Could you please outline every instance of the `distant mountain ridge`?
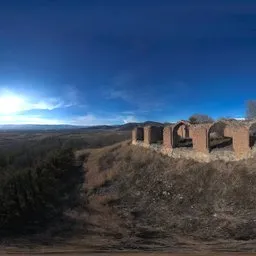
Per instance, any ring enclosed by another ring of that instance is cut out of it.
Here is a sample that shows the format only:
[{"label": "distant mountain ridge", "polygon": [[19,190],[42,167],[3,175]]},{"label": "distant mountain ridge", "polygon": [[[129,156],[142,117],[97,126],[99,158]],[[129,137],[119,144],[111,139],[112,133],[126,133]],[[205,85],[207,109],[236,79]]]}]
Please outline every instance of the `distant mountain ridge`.
[{"label": "distant mountain ridge", "polygon": [[158,126],[162,126],[165,124],[161,123],[152,121],[145,121],[147,122],[139,123],[130,123],[124,124],[119,126],[119,130],[131,130],[136,127],[139,126],[154,125]]},{"label": "distant mountain ridge", "polygon": [[0,131],[7,131],[11,130],[15,131],[36,130],[40,131],[41,130],[47,131],[48,130],[72,130],[76,129],[97,130],[111,130],[128,131],[138,126],[153,125],[161,126],[164,124],[162,123],[151,121],[145,121],[147,122],[139,123],[129,123],[118,125],[105,125],[89,126],[85,126],[65,125],[50,125],[30,124],[26,124],[22,125],[16,124],[18,125],[8,124],[0,125]]},{"label": "distant mountain ridge", "polygon": [[83,126],[64,125],[45,125],[29,124],[21,125],[3,124],[5,125],[0,125],[0,130],[57,130],[72,129],[83,128]]}]

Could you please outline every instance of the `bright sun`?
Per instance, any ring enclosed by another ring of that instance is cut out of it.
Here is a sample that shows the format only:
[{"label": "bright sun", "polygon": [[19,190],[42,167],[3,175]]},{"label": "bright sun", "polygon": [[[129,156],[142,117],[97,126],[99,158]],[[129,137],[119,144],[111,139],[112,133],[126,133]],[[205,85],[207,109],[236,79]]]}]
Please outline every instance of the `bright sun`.
[{"label": "bright sun", "polygon": [[25,103],[24,99],[18,96],[14,95],[2,95],[4,96],[0,96],[0,114],[11,114],[16,113],[23,110],[24,103]]}]

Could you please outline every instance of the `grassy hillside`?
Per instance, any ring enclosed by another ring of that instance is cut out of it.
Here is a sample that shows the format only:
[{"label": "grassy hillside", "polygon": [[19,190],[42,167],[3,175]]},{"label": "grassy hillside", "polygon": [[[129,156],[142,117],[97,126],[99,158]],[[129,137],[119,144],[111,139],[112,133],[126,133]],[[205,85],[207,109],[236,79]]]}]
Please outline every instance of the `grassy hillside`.
[{"label": "grassy hillside", "polygon": [[[191,160],[175,160],[136,146],[130,145],[130,140],[101,148],[92,149],[88,148],[76,151],[75,158],[83,162],[84,181],[81,189],[79,198],[74,205],[63,208],[63,215],[46,227],[35,232],[31,235],[12,238],[11,243],[37,245],[48,244],[74,248],[113,249],[138,249],[183,251],[200,250],[220,250],[224,251],[237,250],[251,251],[256,249],[255,243],[256,239],[256,163],[255,159],[230,163],[219,162],[205,163],[198,163]],[[10,239],[4,238],[5,244],[10,243]]]},{"label": "grassy hillside", "polygon": [[216,248],[237,248],[244,249],[251,246],[255,248],[254,243],[256,236],[256,222],[255,218],[256,210],[256,163],[254,159],[246,162],[228,163],[221,162],[205,163],[199,163],[188,160],[175,160],[131,145],[127,142],[109,147],[77,153],[87,155],[85,163],[85,185],[87,193],[88,207],[92,213],[86,220],[89,227],[88,233],[99,234],[105,234],[109,240],[108,244],[121,248],[148,248],[152,249],[165,248],[197,248],[199,244]]}]

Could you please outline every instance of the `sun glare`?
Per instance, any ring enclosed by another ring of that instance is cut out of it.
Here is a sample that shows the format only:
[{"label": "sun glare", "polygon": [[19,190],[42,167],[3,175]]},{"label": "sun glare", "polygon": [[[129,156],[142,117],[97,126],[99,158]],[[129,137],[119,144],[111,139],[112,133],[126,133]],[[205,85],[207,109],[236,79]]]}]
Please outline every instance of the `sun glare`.
[{"label": "sun glare", "polygon": [[22,111],[24,103],[24,99],[18,96],[14,95],[8,95],[4,96],[0,96],[0,113],[3,114],[9,114],[16,113],[20,111]]}]

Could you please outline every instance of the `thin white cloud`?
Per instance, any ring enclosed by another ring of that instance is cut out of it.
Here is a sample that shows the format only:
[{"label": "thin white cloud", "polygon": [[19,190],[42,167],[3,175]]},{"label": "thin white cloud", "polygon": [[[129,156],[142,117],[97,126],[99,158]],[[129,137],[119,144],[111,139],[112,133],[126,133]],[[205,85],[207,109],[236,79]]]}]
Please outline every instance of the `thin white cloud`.
[{"label": "thin white cloud", "polygon": [[47,118],[40,116],[36,115],[32,116],[18,115],[2,115],[0,119],[0,123],[1,125],[6,124],[15,124],[13,125],[22,124],[41,124],[45,125],[48,124],[52,125],[63,124],[63,120],[54,119]]},{"label": "thin white cloud", "polygon": [[41,115],[1,115],[0,122],[1,125],[6,124],[53,124],[51,125],[65,124],[81,126],[107,125],[122,124],[130,122],[135,122],[138,120],[133,116],[122,116],[124,115],[116,116],[98,116],[91,113],[83,116],[70,117],[69,119],[64,118],[66,119],[47,118]]},{"label": "thin white cloud", "polygon": [[123,122],[126,123],[132,123],[137,122],[137,120],[135,116],[127,116],[124,120],[123,118]]},{"label": "thin white cloud", "polygon": [[45,110],[52,110],[58,108],[65,107],[67,106],[64,102],[59,99],[55,98],[48,98],[50,99],[45,99],[41,100],[38,102],[32,103],[34,102],[27,102],[24,110],[38,109]]},{"label": "thin white cloud", "polygon": [[1,91],[0,89],[0,115],[6,115],[11,114],[20,113],[31,110],[51,110],[59,108],[65,108],[70,107],[76,104],[76,102],[74,101],[65,101],[60,98],[54,97],[39,98],[31,97],[31,98],[26,95],[22,95],[11,91],[6,89],[2,89]]},{"label": "thin white cloud", "polygon": [[106,125],[123,124],[131,122],[138,122],[137,118],[135,116],[127,115],[118,115],[114,116],[112,115],[108,115],[100,116],[92,114],[87,114],[87,115],[75,117],[73,118],[72,119],[69,123],[75,125],[93,126],[96,125]]},{"label": "thin white cloud", "polygon": [[9,90],[0,90],[0,124],[68,124],[89,126],[96,125],[105,125],[118,124],[137,121],[134,113],[130,111],[117,114],[115,115],[107,113],[96,115],[93,113],[88,113],[87,115],[70,117],[69,119],[65,118],[57,119],[53,117],[52,118],[46,117],[42,115],[34,115],[28,114],[28,111],[35,110],[52,110],[60,108],[65,108],[76,105],[78,107],[82,105],[77,105],[78,95],[78,90],[74,87],[70,87],[64,91],[65,96],[61,95],[61,98],[55,97],[31,97],[13,92]]}]

